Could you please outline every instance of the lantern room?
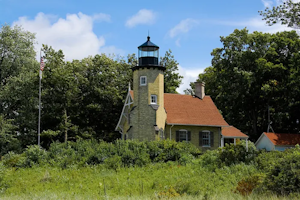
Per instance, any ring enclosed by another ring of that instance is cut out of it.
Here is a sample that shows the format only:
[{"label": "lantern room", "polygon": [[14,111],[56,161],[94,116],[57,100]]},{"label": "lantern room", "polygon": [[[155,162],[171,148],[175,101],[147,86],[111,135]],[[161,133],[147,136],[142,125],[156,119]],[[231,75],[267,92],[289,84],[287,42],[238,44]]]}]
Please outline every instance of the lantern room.
[{"label": "lantern room", "polygon": [[139,51],[138,53],[139,61],[139,66],[157,66],[159,61],[159,47],[150,41],[150,37],[148,36],[146,42],[138,47]]}]

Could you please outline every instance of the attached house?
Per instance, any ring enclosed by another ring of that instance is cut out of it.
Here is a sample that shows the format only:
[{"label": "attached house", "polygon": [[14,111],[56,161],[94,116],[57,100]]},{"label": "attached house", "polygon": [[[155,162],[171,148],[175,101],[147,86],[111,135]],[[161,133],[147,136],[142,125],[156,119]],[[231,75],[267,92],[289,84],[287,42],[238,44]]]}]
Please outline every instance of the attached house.
[{"label": "attached house", "polygon": [[188,141],[192,143],[203,150],[210,149],[214,149],[223,146],[227,142],[237,143],[235,142],[241,139],[248,140],[248,136],[226,122],[215,105],[210,96],[205,95],[205,83],[195,83],[195,95],[185,95],[164,93],[164,74],[165,68],[159,65],[159,58],[158,53],[159,47],[152,43],[149,36],[145,43],[138,47],[139,51],[139,65],[132,68],[133,72],[133,91],[129,85],[128,91],[120,118],[116,128],[122,135],[122,139],[153,140],[157,140],[170,139],[178,141]]},{"label": "attached house", "polygon": [[258,140],[257,140],[255,144],[256,148],[260,150],[263,149],[270,151],[274,150],[283,151],[288,148],[291,148],[298,144],[300,144],[300,134],[296,134],[280,133],[273,133],[265,132],[263,133],[262,133]]}]

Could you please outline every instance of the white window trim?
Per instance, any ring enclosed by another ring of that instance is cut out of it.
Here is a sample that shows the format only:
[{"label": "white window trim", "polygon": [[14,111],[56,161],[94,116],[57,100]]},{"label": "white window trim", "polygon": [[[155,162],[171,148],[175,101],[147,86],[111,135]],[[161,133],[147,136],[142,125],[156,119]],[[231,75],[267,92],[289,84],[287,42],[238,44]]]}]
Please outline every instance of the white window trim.
[{"label": "white window trim", "polygon": [[[140,86],[146,86],[147,84],[147,77],[145,76],[140,76]],[[145,78],[145,84],[142,84],[142,78]]]},{"label": "white window trim", "polygon": [[[150,104],[155,104],[156,106],[157,102],[157,95],[151,95],[150,98]],[[155,102],[152,102],[152,97],[155,97]]]},{"label": "white window trim", "polygon": [[[186,134],[186,140],[184,141],[188,142],[188,131],[184,129],[180,129],[179,132],[181,132],[185,132]],[[180,133],[179,134],[179,140],[181,143],[180,138]]]},{"label": "white window trim", "polygon": [[[203,130],[205,131],[202,131],[202,143],[203,145],[201,146],[206,147],[211,147],[211,134],[210,136],[211,132],[207,130]],[[203,134],[204,133],[208,133],[208,137],[209,135],[208,140],[209,145],[204,145]]]}]

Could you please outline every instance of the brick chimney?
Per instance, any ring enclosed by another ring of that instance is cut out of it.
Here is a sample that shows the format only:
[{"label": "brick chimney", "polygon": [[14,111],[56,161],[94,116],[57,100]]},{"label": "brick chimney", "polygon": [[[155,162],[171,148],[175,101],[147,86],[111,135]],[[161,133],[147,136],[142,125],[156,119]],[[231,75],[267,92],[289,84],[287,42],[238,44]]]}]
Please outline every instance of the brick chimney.
[{"label": "brick chimney", "polygon": [[195,82],[195,96],[200,97],[198,98],[203,99],[205,96],[205,83],[203,82]]}]

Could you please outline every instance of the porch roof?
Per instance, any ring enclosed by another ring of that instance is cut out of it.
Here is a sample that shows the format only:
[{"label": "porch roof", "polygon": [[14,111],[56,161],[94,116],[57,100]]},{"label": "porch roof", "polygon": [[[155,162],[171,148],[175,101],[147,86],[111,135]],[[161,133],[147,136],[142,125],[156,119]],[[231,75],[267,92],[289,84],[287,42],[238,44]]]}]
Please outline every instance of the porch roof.
[{"label": "porch roof", "polygon": [[227,138],[249,138],[249,136],[247,136],[247,135],[243,133],[238,129],[233,126],[229,126],[227,127],[222,127],[222,135]]}]

